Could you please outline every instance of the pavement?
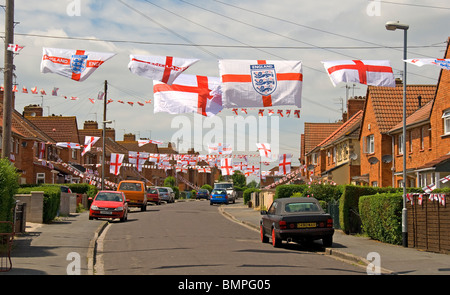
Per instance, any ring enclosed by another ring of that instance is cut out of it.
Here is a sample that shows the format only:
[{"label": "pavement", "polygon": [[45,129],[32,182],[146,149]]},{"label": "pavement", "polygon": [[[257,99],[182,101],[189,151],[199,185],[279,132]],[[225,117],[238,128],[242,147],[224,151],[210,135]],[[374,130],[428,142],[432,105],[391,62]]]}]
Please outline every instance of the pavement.
[{"label": "pavement", "polygon": [[[100,221],[94,222],[88,220],[88,212],[83,212],[60,218],[49,224],[39,224],[27,223],[26,232],[15,236],[11,253],[12,263],[12,269],[7,272],[0,272],[0,276],[5,275],[63,275],[72,274],[91,275],[95,274],[95,253],[97,240],[109,221]],[[333,247],[322,249],[317,253],[325,255],[368,269],[370,274],[374,273],[404,275],[450,275],[450,255],[423,251],[418,249],[382,243],[366,237],[347,235],[336,229],[333,240]],[[218,210],[226,217],[254,230],[259,232],[260,212],[243,204],[241,198],[235,204],[221,205]]]}]

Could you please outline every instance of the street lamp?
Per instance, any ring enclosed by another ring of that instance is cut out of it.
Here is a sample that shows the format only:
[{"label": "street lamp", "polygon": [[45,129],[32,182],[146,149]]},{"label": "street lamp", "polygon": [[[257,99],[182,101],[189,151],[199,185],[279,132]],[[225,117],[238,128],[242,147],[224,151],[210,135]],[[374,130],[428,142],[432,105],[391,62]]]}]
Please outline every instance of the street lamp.
[{"label": "street lamp", "polygon": [[402,143],[403,157],[403,198],[402,221],[402,234],[403,246],[406,247],[408,246],[407,235],[407,220],[406,197],[406,141],[406,87],[407,65],[406,61],[407,57],[407,30],[409,29],[409,25],[393,21],[388,21],[385,25],[387,30],[395,31],[396,29],[400,29],[404,31],[403,62],[404,66],[403,73],[403,139]]}]

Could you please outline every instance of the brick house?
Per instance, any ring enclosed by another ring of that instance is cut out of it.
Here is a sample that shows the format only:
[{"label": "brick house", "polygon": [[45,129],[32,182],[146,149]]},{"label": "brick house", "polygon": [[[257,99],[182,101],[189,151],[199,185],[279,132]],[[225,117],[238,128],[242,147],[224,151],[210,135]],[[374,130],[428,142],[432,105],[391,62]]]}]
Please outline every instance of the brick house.
[{"label": "brick house", "polygon": [[[440,183],[440,179],[450,174],[450,70],[441,70],[436,90],[434,99],[424,105],[408,117],[406,122],[407,132],[407,163],[406,163],[408,182],[409,186],[425,187],[435,184],[437,188],[446,186],[450,186],[450,183]],[[402,180],[403,162],[402,152],[400,143],[402,139],[402,124],[397,124],[390,132],[394,140],[393,146],[395,158],[394,173],[394,185],[399,186]],[[450,48],[448,41],[446,52],[443,58],[450,59]]]},{"label": "brick house", "polygon": [[[361,174],[357,179],[363,183],[372,186],[395,186],[394,180],[393,176],[399,172],[396,168],[393,174],[393,169],[398,163],[399,156],[393,149],[393,139],[399,141],[392,132],[402,121],[403,105],[403,84],[397,79],[395,87],[389,87],[367,86],[367,92],[366,99],[359,137],[361,158],[360,163]],[[407,116],[410,116],[423,106],[432,101],[435,95],[436,85],[407,85],[407,89],[406,106]]]}]

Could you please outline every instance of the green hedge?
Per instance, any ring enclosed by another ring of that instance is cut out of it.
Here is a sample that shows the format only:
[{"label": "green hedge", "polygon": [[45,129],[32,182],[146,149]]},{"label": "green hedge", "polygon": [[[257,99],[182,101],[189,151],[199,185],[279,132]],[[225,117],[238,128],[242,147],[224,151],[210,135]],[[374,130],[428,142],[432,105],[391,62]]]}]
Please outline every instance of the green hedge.
[{"label": "green hedge", "polygon": [[361,218],[362,228],[363,232],[367,234],[370,238],[378,240],[382,242],[394,244],[402,244],[401,214],[403,205],[403,196],[402,191],[398,193],[389,193],[364,196],[359,199],[359,213]]},{"label": "green hedge", "polygon": [[274,199],[281,198],[288,198],[292,196],[293,194],[298,193],[302,193],[306,190],[308,186],[304,184],[298,185],[290,184],[288,185],[280,185],[276,187],[276,191]]},{"label": "green hedge", "polygon": [[254,192],[260,192],[260,189],[254,188],[248,188],[244,190],[243,195],[244,204],[247,204],[251,199],[251,193]]},{"label": "green hedge", "polygon": [[41,185],[43,186],[28,187],[30,186],[18,188],[17,194],[29,194],[33,191],[44,191],[43,210],[43,222],[46,223],[51,222],[57,215],[60,205],[60,199],[61,191],[59,185]]},{"label": "green hedge", "polygon": [[[14,166],[10,163],[8,159],[4,158],[5,159],[0,159],[0,221],[13,221],[13,209],[15,205],[14,195],[15,195],[19,186],[18,183],[19,174]],[[0,232],[10,232],[14,229],[4,226],[0,227]]]}]

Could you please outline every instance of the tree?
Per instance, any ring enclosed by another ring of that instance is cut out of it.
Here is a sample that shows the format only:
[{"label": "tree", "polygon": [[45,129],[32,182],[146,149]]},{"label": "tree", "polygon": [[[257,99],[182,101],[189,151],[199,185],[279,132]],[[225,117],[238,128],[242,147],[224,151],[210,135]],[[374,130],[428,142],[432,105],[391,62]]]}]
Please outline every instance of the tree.
[{"label": "tree", "polygon": [[246,183],[246,179],[245,175],[244,175],[239,171],[235,171],[233,175],[231,177],[233,181],[233,185],[239,187],[245,187]]},{"label": "tree", "polygon": [[172,187],[176,186],[176,179],[172,176],[167,177],[164,181],[164,186]]}]

